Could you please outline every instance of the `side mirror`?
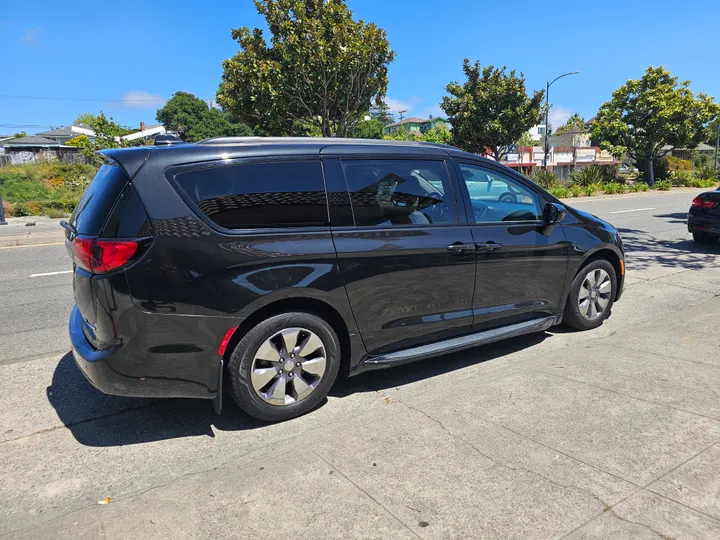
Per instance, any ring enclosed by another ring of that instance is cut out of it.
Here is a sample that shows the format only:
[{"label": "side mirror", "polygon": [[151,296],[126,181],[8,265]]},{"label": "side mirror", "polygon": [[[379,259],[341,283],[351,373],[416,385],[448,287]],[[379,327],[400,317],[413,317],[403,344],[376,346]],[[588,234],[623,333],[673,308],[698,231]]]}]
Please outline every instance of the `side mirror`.
[{"label": "side mirror", "polygon": [[542,234],[549,236],[556,225],[563,221],[566,215],[566,210],[562,205],[555,203],[547,203],[544,208],[543,215],[543,225],[541,231]]},{"label": "side mirror", "polygon": [[543,221],[545,226],[551,225],[555,225],[563,221],[566,215],[566,210],[562,205],[555,203],[547,203],[544,208],[543,217]]}]

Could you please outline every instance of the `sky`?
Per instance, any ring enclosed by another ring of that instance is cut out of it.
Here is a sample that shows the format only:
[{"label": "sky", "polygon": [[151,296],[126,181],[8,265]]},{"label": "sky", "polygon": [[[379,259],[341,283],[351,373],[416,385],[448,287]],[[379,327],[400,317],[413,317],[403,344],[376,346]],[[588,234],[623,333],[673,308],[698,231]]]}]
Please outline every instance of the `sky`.
[{"label": "sky", "polygon": [[[720,1],[709,1],[693,7],[670,0],[579,1],[538,0],[488,3],[474,0],[346,0],[355,17],[373,22],[385,29],[397,59],[390,65],[387,101],[393,110],[407,110],[405,116],[443,115],[439,107],[447,83],[462,79],[462,58],[480,61],[482,65],[506,66],[526,75],[528,91],[544,88],[547,81],[569,71],[580,70],[580,74],[561,79],[550,88],[551,124],[560,126],[574,111],[589,119],[614,90],[630,79],[639,78],[648,65],[663,65],[682,80],[691,80],[691,90],[720,97],[719,41]],[[223,61],[239,51],[230,34],[232,27],[263,27],[264,19],[259,16],[251,0],[188,0],[58,1],[34,0],[31,8],[19,1],[1,0],[0,23],[0,134],[22,131],[29,133],[72,123],[79,113],[103,111],[120,123],[132,127],[155,123],[155,111],[178,90],[191,92],[204,99],[213,99],[221,78]]]}]

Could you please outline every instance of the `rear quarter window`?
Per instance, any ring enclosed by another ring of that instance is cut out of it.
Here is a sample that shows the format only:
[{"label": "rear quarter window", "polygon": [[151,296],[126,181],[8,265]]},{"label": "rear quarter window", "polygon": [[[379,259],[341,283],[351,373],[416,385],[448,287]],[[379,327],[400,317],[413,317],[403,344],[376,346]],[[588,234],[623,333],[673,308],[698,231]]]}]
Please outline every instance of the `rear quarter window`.
[{"label": "rear quarter window", "polygon": [[129,180],[123,170],[116,164],[109,163],[101,166],[86,190],[79,203],[72,214],[69,223],[77,230],[78,234],[95,236],[99,235],[117,200]]},{"label": "rear quarter window", "polygon": [[248,163],[191,170],[178,173],[174,180],[203,214],[220,227],[231,229],[318,226],[328,225],[329,221],[326,195],[321,163],[317,161],[301,161]]}]

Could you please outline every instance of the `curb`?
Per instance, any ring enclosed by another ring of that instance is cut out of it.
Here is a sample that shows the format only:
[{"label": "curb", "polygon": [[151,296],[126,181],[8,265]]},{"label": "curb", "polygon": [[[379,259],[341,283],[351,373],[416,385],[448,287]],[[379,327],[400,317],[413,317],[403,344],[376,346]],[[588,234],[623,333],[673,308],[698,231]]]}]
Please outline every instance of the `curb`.
[{"label": "curb", "polygon": [[710,188],[673,188],[673,189],[666,191],[655,190],[643,192],[594,196],[590,197],[572,197],[559,199],[564,202],[569,201],[575,201],[582,202],[631,198],[646,197],[673,194],[697,193],[710,190]]},{"label": "curb", "polygon": [[16,234],[0,236],[0,249],[7,248],[30,246],[63,244],[65,239],[64,231],[45,231],[29,232],[22,234]]}]

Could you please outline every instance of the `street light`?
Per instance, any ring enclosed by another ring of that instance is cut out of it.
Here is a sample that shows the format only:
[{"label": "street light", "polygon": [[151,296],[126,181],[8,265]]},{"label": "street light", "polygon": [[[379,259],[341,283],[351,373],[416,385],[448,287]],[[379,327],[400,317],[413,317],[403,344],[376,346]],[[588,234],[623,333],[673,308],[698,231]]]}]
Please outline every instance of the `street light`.
[{"label": "street light", "polygon": [[547,82],[546,89],[546,103],[545,126],[545,138],[544,147],[543,168],[546,169],[547,165],[547,157],[549,152],[548,139],[548,134],[549,102],[549,89],[552,84],[561,78],[571,75],[578,74],[581,72],[579,70],[566,73],[557,77],[551,82]]}]

